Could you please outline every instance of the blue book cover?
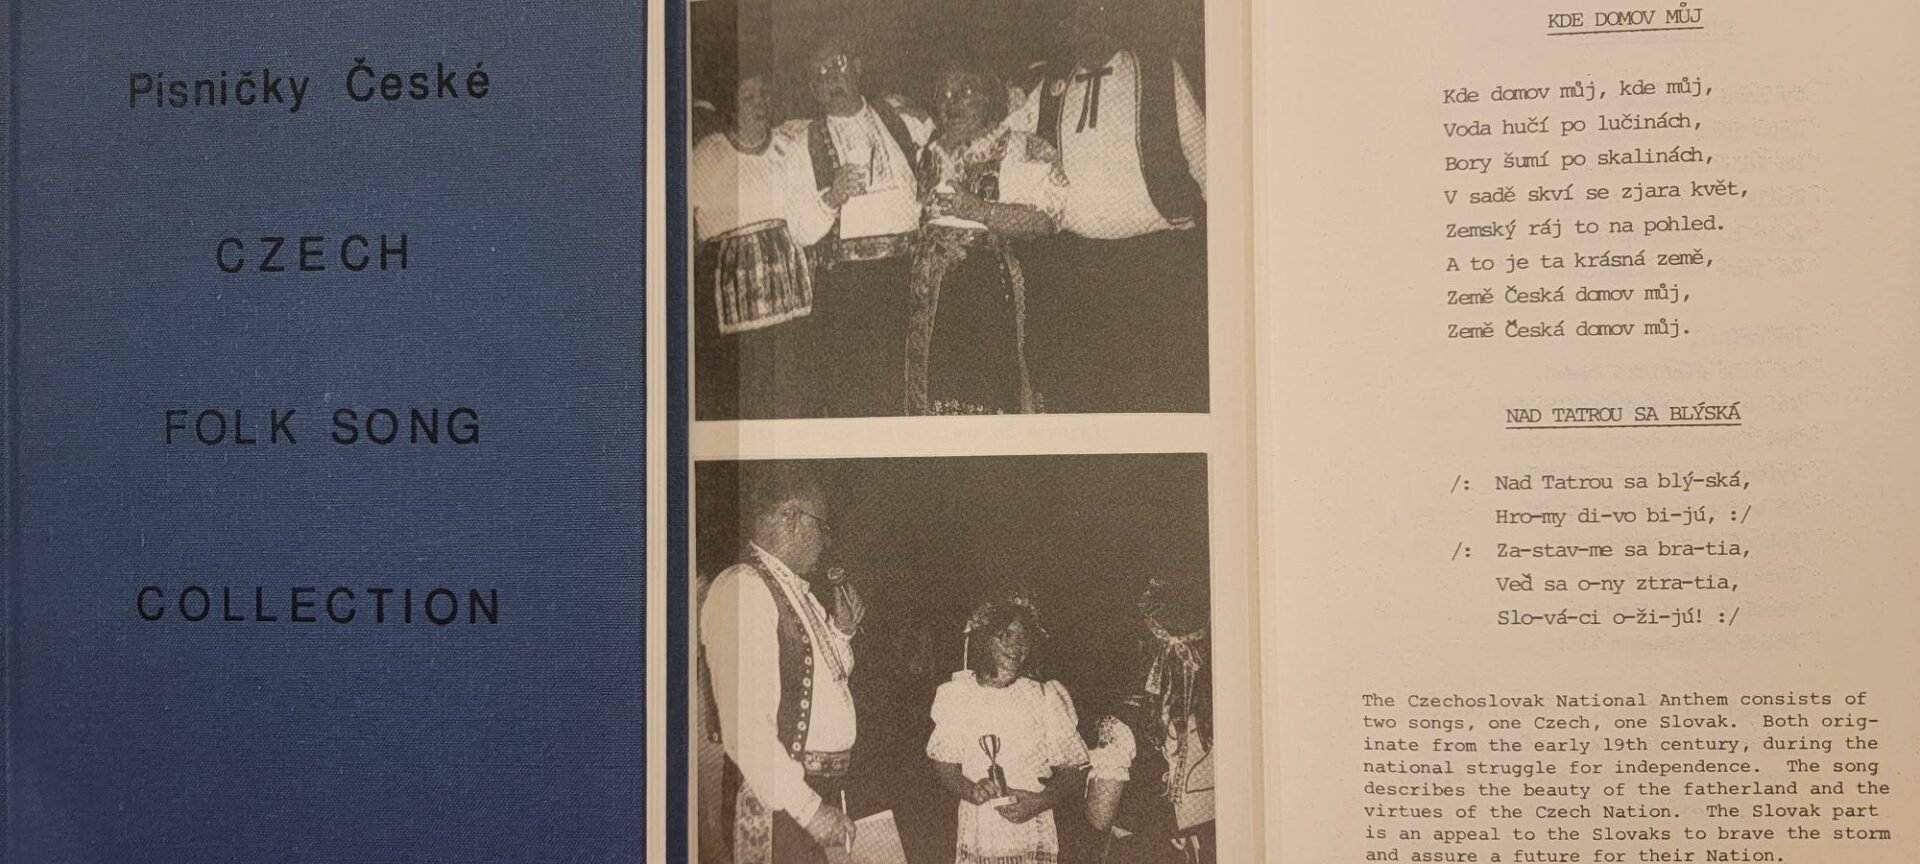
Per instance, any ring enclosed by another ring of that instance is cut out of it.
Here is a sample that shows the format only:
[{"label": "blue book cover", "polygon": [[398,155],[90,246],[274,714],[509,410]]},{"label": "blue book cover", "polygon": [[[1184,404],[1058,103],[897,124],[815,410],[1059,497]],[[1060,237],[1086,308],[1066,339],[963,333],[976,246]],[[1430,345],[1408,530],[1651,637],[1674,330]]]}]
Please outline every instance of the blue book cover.
[{"label": "blue book cover", "polygon": [[12,2],[8,11],[6,355],[6,862],[638,861],[644,853],[644,228],[645,8],[636,0],[537,4],[494,2]]}]

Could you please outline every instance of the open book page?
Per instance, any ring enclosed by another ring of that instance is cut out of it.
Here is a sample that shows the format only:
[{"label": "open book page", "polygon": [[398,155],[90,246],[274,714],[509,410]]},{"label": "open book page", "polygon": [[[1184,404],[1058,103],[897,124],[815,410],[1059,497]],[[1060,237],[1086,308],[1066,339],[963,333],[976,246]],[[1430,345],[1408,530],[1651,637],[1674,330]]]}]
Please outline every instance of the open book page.
[{"label": "open book page", "polygon": [[1703,4],[1351,3],[1268,9],[1259,75],[1263,120],[1259,231],[1263,574],[1267,581],[1269,798],[1282,862],[1906,862],[1916,859],[1915,756],[1920,724],[1916,669],[1913,429],[1920,416],[1914,347],[1920,66],[1910,46],[1920,13],[1912,4]]}]

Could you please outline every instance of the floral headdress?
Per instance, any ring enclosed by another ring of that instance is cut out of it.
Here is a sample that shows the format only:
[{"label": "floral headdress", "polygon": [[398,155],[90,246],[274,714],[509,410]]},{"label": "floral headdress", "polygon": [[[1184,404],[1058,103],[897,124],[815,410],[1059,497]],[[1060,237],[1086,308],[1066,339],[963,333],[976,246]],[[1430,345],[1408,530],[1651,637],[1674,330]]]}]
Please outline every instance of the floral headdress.
[{"label": "floral headdress", "polygon": [[1174,633],[1161,620],[1169,605],[1165,596],[1171,588],[1169,580],[1156,575],[1150,578],[1146,589],[1137,602],[1137,609],[1153,641],[1151,661],[1144,686],[1146,692],[1160,701],[1161,722],[1171,737],[1178,738],[1197,707],[1194,703],[1194,689],[1205,665],[1203,652],[1208,633],[1205,623],[1188,632]]},{"label": "floral headdress", "polygon": [[963,626],[963,669],[971,668],[970,657],[971,634],[986,627],[993,618],[1009,607],[1018,607],[1025,610],[1037,636],[1045,636],[1045,630],[1040,626],[1038,613],[1032,599],[1030,590],[1024,586],[1016,586],[1004,595],[994,597],[977,605]]},{"label": "floral headdress", "polygon": [[[1165,577],[1152,576],[1136,607],[1152,640],[1150,648],[1153,656],[1143,687],[1150,700],[1157,702],[1160,748],[1168,766],[1162,779],[1166,796],[1179,814],[1187,794],[1206,791],[1195,783],[1211,788],[1210,758],[1213,748],[1211,729],[1211,700],[1204,688],[1209,629],[1204,618],[1188,632],[1174,632],[1165,623],[1174,585]],[[1211,811],[1210,797],[1205,807]]]}]

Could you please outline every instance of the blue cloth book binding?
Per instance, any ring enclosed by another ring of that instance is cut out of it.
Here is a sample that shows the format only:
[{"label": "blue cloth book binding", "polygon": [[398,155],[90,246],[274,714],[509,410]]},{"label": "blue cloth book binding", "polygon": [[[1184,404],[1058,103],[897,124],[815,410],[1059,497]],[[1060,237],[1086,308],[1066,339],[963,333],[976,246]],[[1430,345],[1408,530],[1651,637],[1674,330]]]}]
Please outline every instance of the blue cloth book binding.
[{"label": "blue cloth book binding", "polygon": [[636,0],[533,4],[492,0],[310,3],[290,0],[60,3],[13,0],[7,25],[5,862],[636,861],[644,857],[644,229],[645,7]]}]

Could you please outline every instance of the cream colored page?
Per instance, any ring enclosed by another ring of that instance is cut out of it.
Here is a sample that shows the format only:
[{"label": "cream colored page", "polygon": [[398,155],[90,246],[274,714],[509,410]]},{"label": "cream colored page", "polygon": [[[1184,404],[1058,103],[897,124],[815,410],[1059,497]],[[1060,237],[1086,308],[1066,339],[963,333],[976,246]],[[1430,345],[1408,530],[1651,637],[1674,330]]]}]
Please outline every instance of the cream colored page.
[{"label": "cream colored page", "polygon": [[1263,108],[1258,220],[1262,565],[1267,639],[1267,797],[1279,861],[1906,862],[1920,857],[1914,790],[1920,723],[1911,443],[1916,420],[1916,116],[1920,114],[1920,66],[1910,46],[1920,9],[1905,3],[1578,4],[1353,2],[1263,9],[1256,91]]}]

